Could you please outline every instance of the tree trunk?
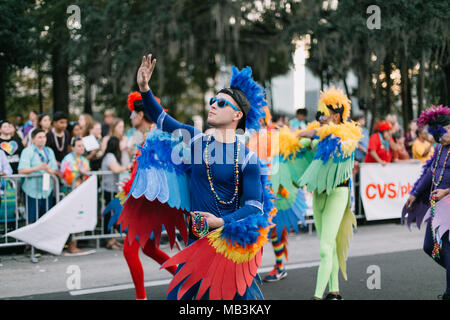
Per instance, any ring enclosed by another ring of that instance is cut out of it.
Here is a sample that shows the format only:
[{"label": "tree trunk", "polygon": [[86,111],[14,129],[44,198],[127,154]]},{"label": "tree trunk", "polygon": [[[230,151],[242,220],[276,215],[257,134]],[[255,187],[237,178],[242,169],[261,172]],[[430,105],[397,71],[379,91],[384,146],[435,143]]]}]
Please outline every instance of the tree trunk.
[{"label": "tree trunk", "polygon": [[321,89],[319,90],[323,91],[324,89],[324,82],[323,73],[321,70],[320,75],[320,87]]},{"label": "tree trunk", "polygon": [[392,81],[391,77],[392,69],[390,56],[388,55],[385,60],[384,63],[384,70],[386,77],[386,85],[387,83],[385,90],[385,107],[389,115],[392,111],[392,102],[391,95]]},{"label": "tree trunk", "polygon": [[0,119],[6,119],[7,115],[6,104],[6,91],[7,71],[7,65],[5,61],[1,59],[0,60]]},{"label": "tree trunk", "polygon": [[424,50],[422,50],[421,55],[420,67],[419,72],[419,79],[417,88],[418,104],[418,116],[424,108],[424,96],[425,76],[425,72],[424,67],[425,69],[425,54]]},{"label": "tree trunk", "polygon": [[68,64],[69,66],[67,55],[63,53],[63,48],[58,46],[52,50],[52,56],[51,60],[52,64],[53,95],[53,112],[60,111],[65,112],[67,115],[69,112],[69,85]]},{"label": "tree trunk", "polygon": [[443,86],[445,89],[445,96],[444,94],[441,98],[442,100],[442,104],[445,106],[450,106],[450,63],[449,63],[442,68],[444,73],[445,79],[446,84]]},{"label": "tree trunk", "polygon": [[37,77],[38,93],[38,97],[39,111],[42,115],[43,111],[43,103],[42,84],[42,74],[41,67],[40,63],[38,63],[37,68]]},{"label": "tree trunk", "polygon": [[84,113],[91,114],[93,113],[92,108],[92,82],[88,75],[85,75],[85,79],[84,98]]},{"label": "tree trunk", "polygon": [[[341,77],[343,78],[342,79],[346,95],[347,95],[348,99],[351,99],[351,97],[348,86],[345,75]],[[354,110],[354,108],[351,108],[350,111],[350,118],[353,118]]]},{"label": "tree trunk", "polygon": [[404,132],[406,132],[408,127],[408,124],[414,118],[413,108],[412,95],[412,79],[409,75],[410,75],[409,69],[408,67],[407,74],[408,76],[407,81],[407,99],[408,101],[407,108],[408,106],[407,111],[408,123],[405,123],[404,124]]},{"label": "tree trunk", "polygon": [[408,95],[408,75],[407,58],[405,53],[404,52],[401,56],[400,68],[401,74],[401,91],[402,105],[402,109],[403,127],[406,128],[405,133],[407,129],[407,124],[409,123],[408,114],[409,107],[408,102],[409,102]]}]

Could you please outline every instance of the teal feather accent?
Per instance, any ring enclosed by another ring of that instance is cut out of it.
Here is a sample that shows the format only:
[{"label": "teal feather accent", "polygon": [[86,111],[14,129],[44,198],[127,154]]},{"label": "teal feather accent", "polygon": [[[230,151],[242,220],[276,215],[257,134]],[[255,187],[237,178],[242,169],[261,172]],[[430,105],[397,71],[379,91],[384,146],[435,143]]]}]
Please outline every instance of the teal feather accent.
[{"label": "teal feather accent", "polygon": [[354,158],[352,153],[352,156],[341,162],[335,162],[333,158],[329,158],[325,165],[321,159],[315,159],[308,168],[298,182],[299,186],[306,186],[308,192],[312,192],[316,190],[319,194],[325,191],[328,195],[332,190],[352,177],[352,173],[354,164]]}]

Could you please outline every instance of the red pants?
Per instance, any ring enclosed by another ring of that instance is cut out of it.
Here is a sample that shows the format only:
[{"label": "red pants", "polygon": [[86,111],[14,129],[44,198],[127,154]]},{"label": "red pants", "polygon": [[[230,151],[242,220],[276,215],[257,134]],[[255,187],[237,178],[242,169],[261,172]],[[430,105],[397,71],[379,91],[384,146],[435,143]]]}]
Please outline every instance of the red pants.
[{"label": "red pants", "polygon": [[[141,262],[139,258],[139,250],[140,246],[138,241],[134,240],[131,245],[129,245],[128,236],[127,234],[124,241],[123,253],[129,267],[132,278],[135,286],[136,294],[136,299],[146,299],[146,293],[144,285],[144,274]],[[148,240],[144,248],[142,249],[145,254],[157,262],[161,265],[170,258],[166,253],[157,248],[153,240]],[[173,275],[176,270],[176,266],[173,266],[166,269]]]}]

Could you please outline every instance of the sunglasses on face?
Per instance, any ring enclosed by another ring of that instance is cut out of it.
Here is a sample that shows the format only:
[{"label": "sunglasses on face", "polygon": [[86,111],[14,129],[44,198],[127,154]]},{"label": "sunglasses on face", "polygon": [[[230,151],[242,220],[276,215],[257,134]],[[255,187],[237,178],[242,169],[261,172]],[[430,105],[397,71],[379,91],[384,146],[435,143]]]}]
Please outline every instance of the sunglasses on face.
[{"label": "sunglasses on face", "polygon": [[228,105],[234,109],[236,111],[240,112],[240,109],[238,108],[228,101],[227,100],[214,97],[212,97],[209,102],[210,106],[217,102],[217,106],[220,108],[223,108]]}]

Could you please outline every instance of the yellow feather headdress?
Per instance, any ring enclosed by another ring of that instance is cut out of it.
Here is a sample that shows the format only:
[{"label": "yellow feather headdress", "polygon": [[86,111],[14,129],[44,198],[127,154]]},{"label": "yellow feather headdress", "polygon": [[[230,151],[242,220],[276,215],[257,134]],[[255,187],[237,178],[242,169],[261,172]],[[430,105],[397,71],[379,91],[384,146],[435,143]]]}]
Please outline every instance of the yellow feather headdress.
[{"label": "yellow feather headdress", "polygon": [[322,91],[318,105],[318,110],[325,114],[327,116],[329,116],[329,110],[327,106],[331,106],[334,110],[335,109],[342,107],[344,108],[342,115],[343,122],[347,121],[350,115],[351,105],[350,107],[351,102],[341,89],[338,89],[332,86],[330,89]]}]

